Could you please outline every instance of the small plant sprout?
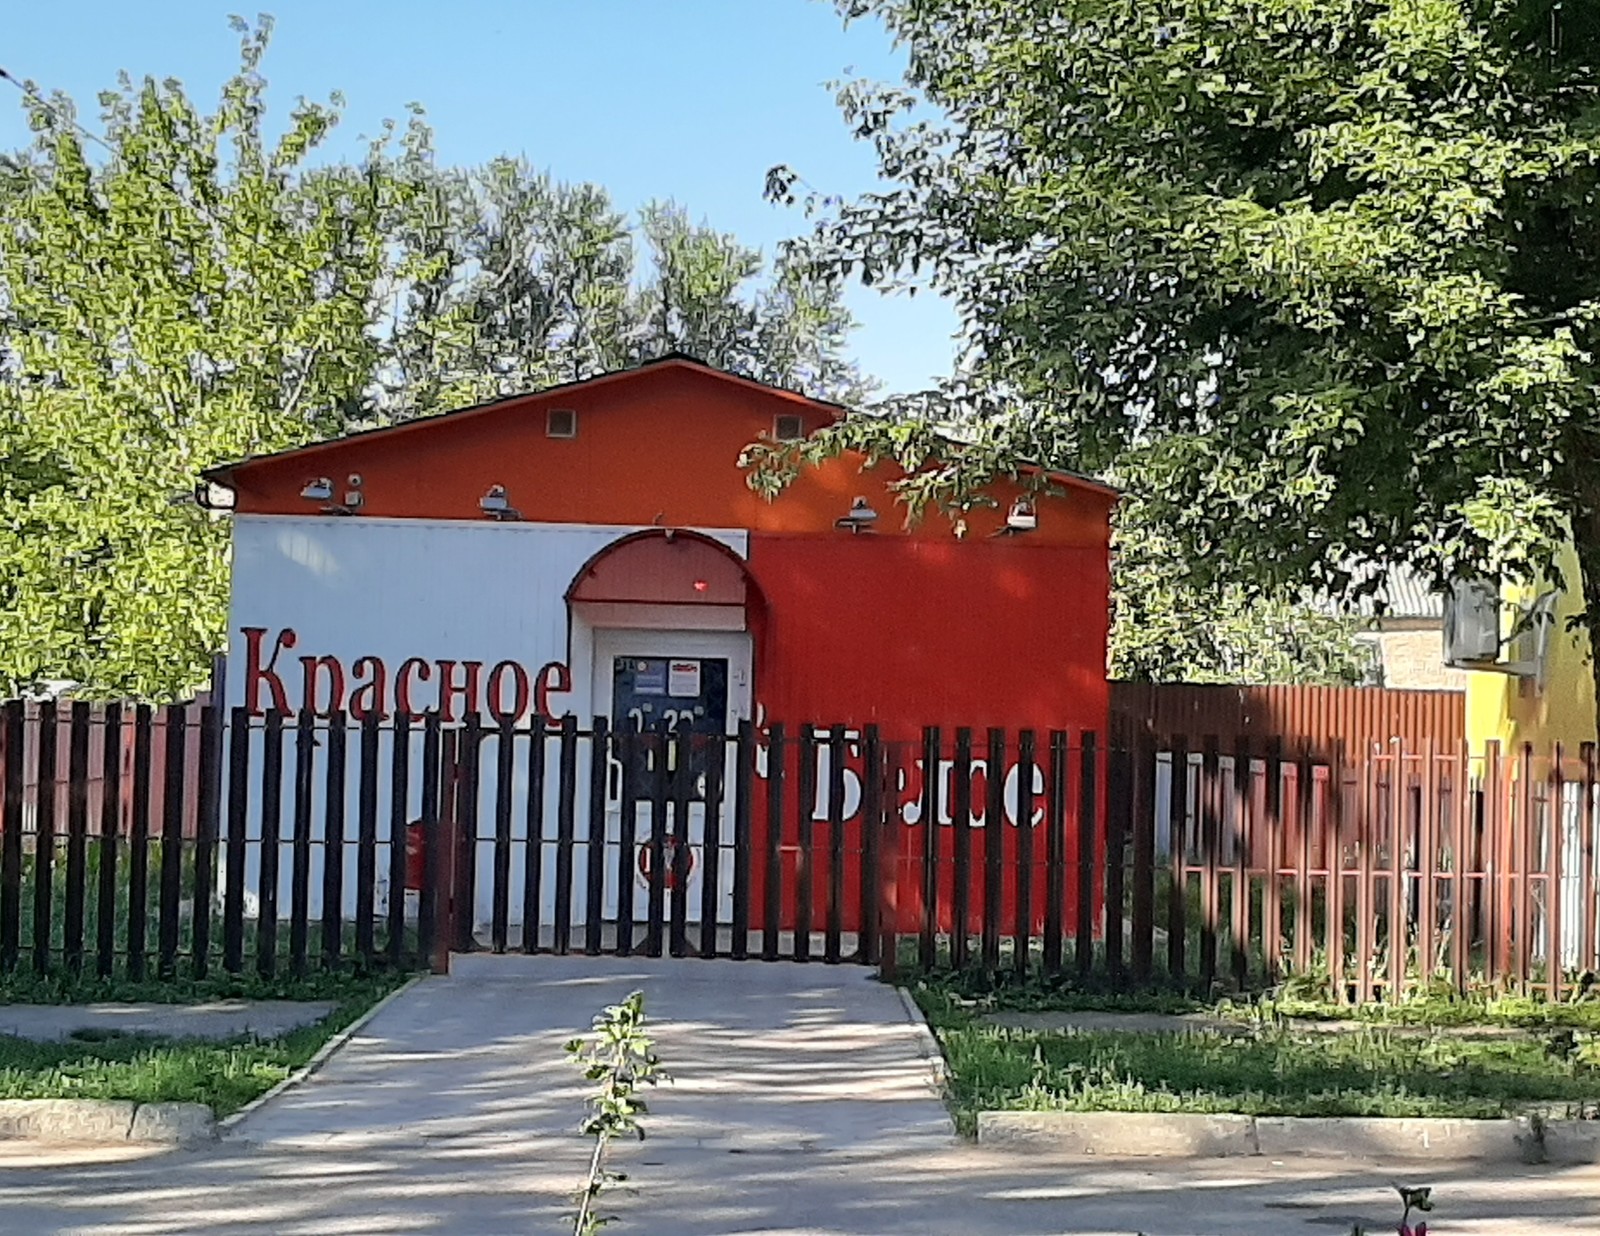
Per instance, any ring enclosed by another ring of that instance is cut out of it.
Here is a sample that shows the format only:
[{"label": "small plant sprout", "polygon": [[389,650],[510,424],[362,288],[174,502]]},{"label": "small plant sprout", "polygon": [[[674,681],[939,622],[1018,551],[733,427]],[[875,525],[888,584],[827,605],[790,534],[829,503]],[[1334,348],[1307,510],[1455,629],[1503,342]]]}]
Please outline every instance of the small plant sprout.
[{"label": "small plant sprout", "polygon": [[595,1140],[586,1181],[575,1197],[578,1203],[574,1224],[574,1236],[594,1236],[616,1216],[600,1216],[595,1209],[598,1197],[607,1185],[624,1180],[625,1175],[607,1170],[605,1163],[609,1142],[620,1137],[646,1137],[639,1119],[648,1109],[638,1094],[639,1088],[667,1079],[653,1050],[653,1041],[645,1032],[644,994],[636,990],[620,1004],[609,1006],[594,1018],[592,1037],[571,1039],[564,1047],[573,1062],[596,1088],[587,1101],[588,1115],[580,1127],[582,1134]]},{"label": "small plant sprout", "polygon": [[[1404,1210],[1397,1236],[1427,1236],[1427,1222],[1420,1222],[1413,1227],[1409,1221],[1413,1210],[1425,1213],[1432,1211],[1431,1187],[1404,1186],[1396,1184],[1394,1188],[1399,1195],[1404,1206]],[[1350,1236],[1374,1236],[1365,1228],[1358,1224],[1352,1228]]]},{"label": "small plant sprout", "polygon": [[1394,1186],[1403,1204],[1404,1209],[1398,1236],[1427,1236],[1427,1225],[1425,1221],[1419,1221],[1414,1227],[1410,1222],[1413,1209],[1424,1214],[1432,1211],[1431,1187],[1406,1186],[1398,1184]]}]

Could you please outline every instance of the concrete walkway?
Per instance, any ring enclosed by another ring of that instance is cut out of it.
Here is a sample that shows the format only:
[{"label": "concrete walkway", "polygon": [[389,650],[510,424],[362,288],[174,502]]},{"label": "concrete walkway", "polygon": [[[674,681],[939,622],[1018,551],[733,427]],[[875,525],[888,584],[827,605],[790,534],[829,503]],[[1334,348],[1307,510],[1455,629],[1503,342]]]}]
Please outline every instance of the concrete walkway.
[{"label": "concrete walkway", "polygon": [[333,1002],[229,999],[186,1005],[150,1003],[109,1003],[82,1005],[0,1005],[0,1034],[40,1041],[60,1041],[82,1031],[214,1039],[253,1035],[262,1039],[278,1037],[322,1019],[334,1010]]},{"label": "concrete walkway", "polygon": [[[623,1147],[617,1163],[632,1179],[609,1197],[619,1236],[1104,1236],[1140,1232],[1153,1236],[1344,1236],[1356,1221],[1375,1231],[1394,1230],[1388,1180],[1411,1177],[1376,1164],[1251,1161],[1096,1163],[982,1149],[956,1142],[931,1088],[920,1036],[896,994],[856,968],[667,960],[471,958],[449,979],[426,979],[390,1003],[314,1077],[255,1112],[218,1146],[134,1159],[123,1153],[54,1151],[48,1160],[0,1147],[0,1228],[6,1231],[104,1236],[204,1233],[309,1236],[408,1233],[561,1234],[587,1145],[574,1132],[584,1091],[560,1048],[604,1004],[642,986],[664,1061],[678,1079],[653,1095],[648,1141]],[[1510,1236],[1556,1231],[1600,1236],[1600,1173],[1529,1168],[1498,1174],[1431,1164],[1440,1233]]]}]

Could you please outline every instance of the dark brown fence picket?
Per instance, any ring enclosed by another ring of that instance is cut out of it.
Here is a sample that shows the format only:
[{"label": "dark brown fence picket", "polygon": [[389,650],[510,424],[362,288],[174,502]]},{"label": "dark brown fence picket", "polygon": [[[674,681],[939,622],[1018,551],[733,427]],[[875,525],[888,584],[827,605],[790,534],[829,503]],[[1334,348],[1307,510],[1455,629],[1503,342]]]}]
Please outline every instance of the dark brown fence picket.
[{"label": "dark brown fence picket", "polygon": [[[631,956],[634,948],[635,878],[638,848],[637,823],[641,800],[638,763],[646,751],[637,721],[628,721],[614,736],[620,769],[619,798],[619,843],[616,856],[616,871],[618,899],[615,927],[616,937],[615,950],[618,956]],[[527,904],[533,904],[531,893]]]},{"label": "dark brown fence picket", "polygon": [[369,712],[361,721],[360,733],[355,920],[355,951],[363,962],[370,964],[375,954],[374,913],[377,857],[378,791],[380,772],[380,730],[377,716]]},{"label": "dark brown fence picket", "polygon": [[[668,861],[668,841],[670,794],[667,765],[669,750],[664,729],[655,725],[642,739],[646,749],[650,814],[650,833],[646,847],[646,861],[648,869],[647,916],[645,951],[649,957],[662,957],[667,915],[666,899],[667,882],[664,876]],[[561,896],[559,870],[556,897],[559,914]]]},{"label": "dark brown fence picket", "polygon": [[1155,813],[1153,807],[1155,788],[1155,750],[1148,738],[1140,735],[1131,754],[1133,783],[1131,798],[1132,815],[1131,966],[1133,983],[1137,986],[1148,986],[1152,980],[1155,925]]},{"label": "dark brown fence picket", "polygon": [[[1046,973],[1055,976],[1062,970],[1062,943],[1066,934],[1065,911],[1066,862],[1065,857],[1066,826],[1066,807],[1068,791],[1068,734],[1058,730],[1050,734],[1046,818],[1047,835],[1046,896],[1043,947],[1043,966]],[[958,929],[958,939],[965,939],[965,927],[963,923]],[[965,830],[965,821],[958,815],[958,828]]]},{"label": "dark brown fence picket", "polygon": [[133,799],[129,841],[128,944],[127,968],[129,977],[136,981],[143,980],[146,972],[146,935],[148,900],[148,870],[152,783],[153,720],[150,706],[141,704],[136,707],[133,756]]},{"label": "dark brown fence picket", "polygon": [[[255,936],[257,969],[265,978],[276,974],[278,943],[278,919],[277,910],[279,874],[283,748],[282,714],[270,711],[265,718],[263,733],[264,754],[262,763],[260,848],[257,921]],[[136,828],[133,844],[136,864],[144,848]],[[142,894],[136,892],[134,898],[136,902]]]},{"label": "dark brown fence picket", "polygon": [[196,979],[207,978],[210,956],[217,838],[220,820],[223,728],[221,707],[209,704],[201,712],[200,759],[194,852],[194,880],[192,892],[191,937],[191,970]]},{"label": "dark brown fence picket", "polygon": [[762,960],[777,961],[780,952],[782,864],[785,777],[788,749],[785,726],[780,722],[770,727],[768,739],[768,764],[762,919]]},{"label": "dark brown fence picket", "polygon": [[182,924],[182,874],[184,850],[185,801],[188,784],[185,768],[187,745],[188,709],[181,704],[166,708],[164,719],[165,742],[163,808],[160,865],[158,945],[158,975],[166,981],[174,977]]},{"label": "dark brown fence picket", "polygon": [[1107,753],[1106,846],[1104,892],[1104,945],[1106,970],[1113,984],[1120,985],[1126,981],[1124,966],[1124,912],[1126,892],[1126,844],[1132,821],[1132,782],[1128,751],[1123,743],[1115,743]]},{"label": "dark brown fence picket", "polygon": [[[544,865],[546,770],[548,736],[545,719],[537,716],[530,725],[527,764],[528,794],[526,808],[524,866],[524,911],[522,929],[522,950],[530,955],[541,948],[540,932]],[[428,732],[437,745],[438,720],[437,715],[430,715]],[[631,838],[633,819],[627,812],[625,797],[624,836]],[[424,897],[432,886],[431,878],[424,878]],[[631,908],[631,883],[627,883],[626,897]],[[424,758],[431,770],[435,756]],[[629,782],[625,764],[624,780],[625,792]],[[429,813],[424,806],[424,818]]]},{"label": "dark brown fence picket", "polygon": [[864,730],[861,829],[862,847],[860,859],[860,916],[857,960],[869,965],[879,964],[882,905],[877,884],[884,822],[884,781],[886,773],[879,727],[869,724]]},{"label": "dark brown fence picket", "polygon": [[611,757],[611,747],[607,718],[596,716],[593,726],[590,751],[589,816],[586,846],[585,953],[592,956],[601,954],[602,945],[606,820],[607,774]]},{"label": "dark brown fence picket", "polygon": [[295,977],[303,977],[307,971],[307,961],[312,850],[311,831],[314,806],[315,754],[318,740],[315,714],[308,708],[300,712],[296,725],[293,818],[290,933],[290,966]]},{"label": "dark brown fence picket", "polygon": [[53,867],[55,856],[55,823],[58,728],[55,703],[47,701],[40,705],[36,759],[38,792],[35,801],[34,888],[32,935],[32,956],[35,973],[42,975],[50,970],[53,899]]},{"label": "dark brown fence picket", "polygon": [[[738,725],[735,759],[735,808],[734,812],[732,914],[733,928],[730,955],[734,960],[744,960],[748,956],[750,931],[753,926],[751,903],[751,889],[753,854],[752,824],[755,796],[755,730],[752,722],[745,718]],[[631,856],[632,846],[627,843],[625,853]],[[862,906],[868,905],[868,898],[863,896]]]},{"label": "dark brown fence picket", "polygon": [[827,963],[839,964],[842,954],[845,845],[844,803],[846,751],[844,726],[835,726],[830,729],[828,738],[829,774],[827,789],[828,813],[828,888],[824,958]]},{"label": "dark brown fence picket", "polygon": [[493,885],[491,919],[491,951],[496,954],[505,954],[508,946],[511,866],[512,858],[512,816],[515,766],[515,731],[513,719],[508,717],[501,720],[496,733],[496,787],[494,801]]},{"label": "dark brown fence picket", "polygon": [[[451,947],[456,951],[470,951],[474,946],[474,935],[477,883],[476,879],[481,797],[482,726],[476,714],[468,714],[457,736],[452,811],[453,852],[450,859],[449,900],[447,904],[451,927]],[[569,810],[568,880],[570,887],[571,864],[570,841],[571,835]],[[358,891],[358,916],[361,911]]]},{"label": "dark brown fence picket", "polygon": [[808,723],[801,727],[799,746],[799,764],[797,770],[797,796],[796,909],[792,956],[795,961],[809,961],[811,952],[811,935],[814,923],[815,804],[817,796],[817,777],[818,750],[815,727]]},{"label": "dark brown fence picket", "polygon": [[702,861],[700,883],[701,895],[698,952],[701,957],[715,957],[718,953],[718,935],[721,898],[721,880],[723,849],[721,831],[724,808],[724,783],[728,748],[722,736],[696,736],[693,741],[705,754],[705,765]]},{"label": "dark brown fence picket", "polygon": [[951,813],[953,828],[953,864],[951,966],[963,970],[968,964],[971,938],[972,846],[972,746],[973,732],[970,727],[960,727],[956,732],[954,756]]},{"label": "dark brown fence picket", "polygon": [[15,969],[19,958],[20,934],[24,789],[24,704],[19,700],[6,702],[3,715],[4,799],[0,811],[0,971],[9,972]]},{"label": "dark brown fence picket", "polygon": [[323,824],[324,850],[323,858],[321,951],[324,966],[332,968],[340,963],[343,947],[343,921],[348,753],[348,718],[342,710],[337,710],[328,718],[324,790],[325,811]]},{"label": "dark brown fence picket", "polygon": [[1098,794],[1099,775],[1096,736],[1092,731],[1082,731],[1078,783],[1079,790],[1077,815],[1074,822],[1077,841],[1077,914],[1074,956],[1076,970],[1080,979],[1088,979],[1093,971],[1095,902],[1099,889],[1098,872],[1100,864]]},{"label": "dark brown fence picket", "polygon": [[[418,896],[417,951],[419,964],[433,965],[438,940],[437,921],[440,914],[441,891],[445,886],[446,844],[444,821],[447,792],[445,785],[446,772],[440,718],[438,711],[430,711],[424,716],[423,739],[423,766],[421,774],[421,804],[422,886]],[[537,780],[530,778],[530,819],[535,796],[542,805],[542,776]],[[543,745],[541,725],[536,722],[534,728],[534,745],[542,761]],[[537,833],[530,827],[530,850],[537,852]],[[342,846],[329,863],[342,862]],[[529,886],[537,891],[539,885],[536,878]],[[533,916],[535,933],[538,918]],[[536,894],[531,903],[537,905]],[[538,770],[542,775],[542,762]]]},{"label": "dark brown fence picket", "polygon": [[[931,970],[937,961],[940,813],[941,809],[939,775],[941,736],[938,726],[924,730],[922,754],[922,790],[919,810],[922,838],[920,857],[921,918],[918,945],[920,964],[924,970]],[[999,833],[991,828],[989,837],[997,837]]]},{"label": "dark brown fence picket", "polygon": [[68,971],[73,974],[80,973],[83,965],[86,898],[85,885],[87,857],[89,761],[91,715],[87,701],[77,701],[70,706],[67,813],[67,845],[64,902],[63,960]]},{"label": "dark brown fence picket", "polygon": [[553,927],[554,951],[559,955],[567,954],[570,948],[578,749],[576,718],[569,715],[563,719],[560,729],[558,755],[558,791],[554,915]]},{"label": "dark brown fence picket", "polygon": [[671,803],[668,865],[653,871],[652,878],[669,883],[670,901],[669,913],[670,933],[669,953],[674,957],[683,957],[688,953],[687,924],[689,870],[692,857],[689,832],[689,818],[693,787],[692,782],[691,734],[686,723],[680,725],[669,737],[671,757],[668,773]]},{"label": "dark brown fence picket", "polygon": [[118,833],[121,819],[123,734],[122,729],[122,705],[111,702],[103,712],[101,793],[98,849],[98,876],[96,926],[96,975],[108,979],[114,973],[116,954],[119,854]]},{"label": "dark brown fence picket", "polygon": [[1013,969],[1019,975],[1026,975],[1031,967],[1030,939],[1032,932],[1033,908],[1032,894],[1035,838],[1034,811],[1035,735],[1032,730],[1023,730],[1019,736],[1017,808],[1015,828],[1016,854],[1013,866],[1016,880],[1015,895],[1015,916],[1013,932]]},{"label": "dark brown fence picket", "polygon": [[[409,810],[411,781],[411,718],[404,712],[398,712],[393,721],[390,781],[389,860],[386,938],[388,964],[398,969],[407,961],[405,918],[410,828]],[[333,917],[337,920],[343,917],[336,910]]]},{"label": "dark brown fence picket", "polygon": [[1006,731],[992,726],[988,731],[986,777],[986,800],[984,816],[983,928],[981,938],[981,953],[984,969],[992,971],[999,969],[1003,910],[1004,771],[1007,751]]}]

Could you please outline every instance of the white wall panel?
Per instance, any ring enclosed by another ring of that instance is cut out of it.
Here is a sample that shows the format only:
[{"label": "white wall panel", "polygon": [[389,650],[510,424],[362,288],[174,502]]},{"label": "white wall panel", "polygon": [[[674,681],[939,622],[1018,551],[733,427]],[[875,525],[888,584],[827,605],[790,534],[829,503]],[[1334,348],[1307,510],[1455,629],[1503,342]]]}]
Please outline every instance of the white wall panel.
[{"label": "white wall panel", "polygon": [[[501,660],[519,661],[532,679],[548,661],[569,662],[573,691],[550,699],[553,712],[574,712],[585,725],[591,716],[592,654],[590,631],[581,624],[569,637],[565,591],[585,562],[614,541],[639,529],[629,527],[317,517],[240,516],[234,522],[233,583],[225,696],[230,707],[249,703],[243,627],[264,627],[263,661],[281,630],[295,630],[298,643],[280,654],[275,669],[295,710],[303,704],[301,657],[336,656],[350,677],[358,657],[380,657],[388,671],[387,707],[394,709],[394,674],[406,658],[483,662],[484,672]],[[476,921],[481,931],[492,910],[496,738],[491,732],[483,741],[478,818]],[[292,899],[295,773],[294,728],[285,726],[278,888],[279,935],[285,937]],[[349,732],[345,780],[343,915],[348,922],[355,910],[361,738],[353,725]],[[376,801],[378,837],[374,906],[381,915],[389,898],[392,736],[386,728],[380,739]],[[513,774],[511,922],[522,921],[528,790],[526,738],[520,741]],[[321,916],[328,748],[324,729],[316,746],[312,788],[310,915]],[[246,887],[256,889],[260,872],[262,735],[256,730],[251,741]],[[557,787],[555,743],[549,746],[543,827],[547,847],[542,878],[542,919],[548,924],[553,914]],[[405,817],[421,816],[422,741],[419,728],[409,742],[411,773]],[[571,918],[580,923],[585,913],[585,845],[576,851]],[[617,823],[609,820],[607,909],[615,909]],[[588,786],[580,776],[573,829],[580,840],[588,836]],[[440,683],[436,676],[415,686],[414,706],[433,708]],[[746,557],[747,533],[735,530],[706,532]],[[271,694],[262,688],[256,702],[269,707]]]}]

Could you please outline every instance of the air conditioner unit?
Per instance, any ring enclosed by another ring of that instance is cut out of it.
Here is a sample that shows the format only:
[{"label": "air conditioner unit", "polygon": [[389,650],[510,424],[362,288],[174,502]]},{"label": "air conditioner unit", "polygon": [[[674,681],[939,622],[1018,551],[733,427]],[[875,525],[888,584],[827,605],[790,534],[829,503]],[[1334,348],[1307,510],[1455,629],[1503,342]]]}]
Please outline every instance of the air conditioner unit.
[{"label": "air conditioner unit", "polygon": [[[1542,593],[1529,605],[1514,605],[1515,616],[1509,637],[1500,637],[1503,605],[1497,585],[1486,580],[1457,582],[1446,597],[1444,612],[1444,660],[1449,667],[1495,672],[1542,681],[1558,595],[1553,589]],[[1501,650],[1509,644],[1513,646],[1511,659],[1500,660]]]},{"label": "air conditioner unit", "polygon": [[1483,580],[1456,581],[1446,598],[1444,609],[1445,664],[1454,667],[1474,668],[1498,661],[1501,647],[1500,624],[1500,598],[1498,584]]}]

